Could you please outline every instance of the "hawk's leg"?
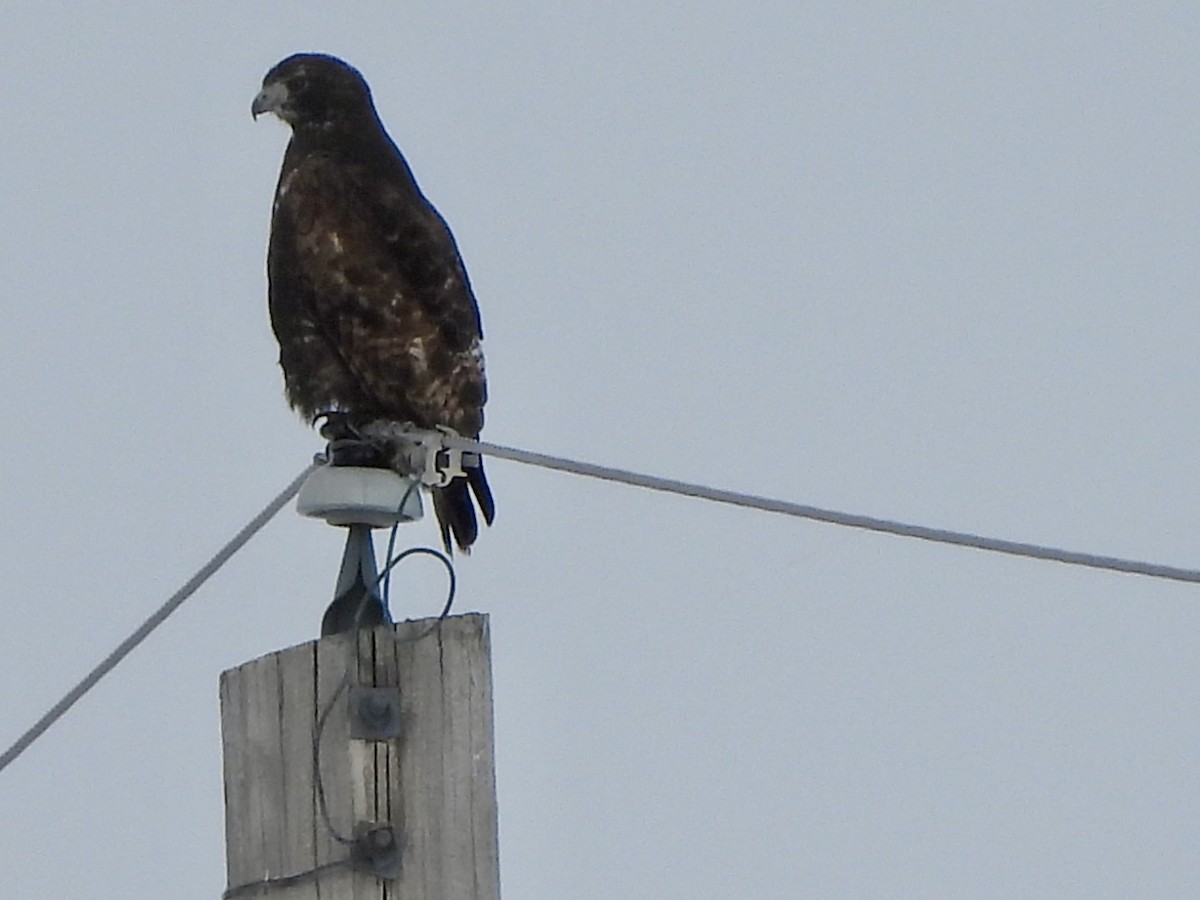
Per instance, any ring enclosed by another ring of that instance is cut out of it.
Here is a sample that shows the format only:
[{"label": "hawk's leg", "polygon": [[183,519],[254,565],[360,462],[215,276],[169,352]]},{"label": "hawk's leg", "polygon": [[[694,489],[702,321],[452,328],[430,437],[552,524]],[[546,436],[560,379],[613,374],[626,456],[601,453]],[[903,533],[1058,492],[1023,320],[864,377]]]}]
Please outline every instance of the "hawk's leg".
[{"label": "hawk's leg", "polygon": [[387,468],[389,464],[386,450],[377,442],[362,436],[348,412],[332,410],[320,414],[314,418],[314,424],[319,421],[319,434],[328,441],[326,454],[330,465],[378,468]]}]

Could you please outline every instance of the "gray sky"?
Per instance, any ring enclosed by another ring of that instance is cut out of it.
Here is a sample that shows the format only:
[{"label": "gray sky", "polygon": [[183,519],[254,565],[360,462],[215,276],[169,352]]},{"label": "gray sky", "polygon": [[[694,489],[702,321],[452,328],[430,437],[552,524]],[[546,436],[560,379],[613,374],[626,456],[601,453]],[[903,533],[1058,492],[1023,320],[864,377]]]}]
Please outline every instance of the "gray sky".
[{"label": "gray sky", "polygon": [[[0,544],[8,590],[0,611],[1,744],[5,747],[301,469],[320,443],[285,407],[265,306],[264,257],[271,195],[288,131],[248,113],[265,69],[297,49],[335,52],[365,72],[385,122],[458,237],[483,310],[491,390],[489,440],[856,512],[1182,565],[1200,565],[1198,272],[1200,9],[1155,1],[1101,11],[1093,4],[408,4],[126,3],[9,4],[0,38],[8,85],[0,95],[0,374],[9,396]],[[1200,799],[1200,593],[1197,588],[941,547],[704,504],[492,461],[499,519],[460,568],[460,608],[492,614],[503,890],[516,898],[1183,897],[1200,893],[1196,814]],[[0,858],[5,896],[213,898],[224,884],[217,676],[223,669],[314,636],[337,571],[342,534],[287,511],[0,779]],[[438,568],[416,563],[394,587],[397,615],[431,615],[441,600]],[[434,543],[430,520],[404,529],[405,544]]]}]

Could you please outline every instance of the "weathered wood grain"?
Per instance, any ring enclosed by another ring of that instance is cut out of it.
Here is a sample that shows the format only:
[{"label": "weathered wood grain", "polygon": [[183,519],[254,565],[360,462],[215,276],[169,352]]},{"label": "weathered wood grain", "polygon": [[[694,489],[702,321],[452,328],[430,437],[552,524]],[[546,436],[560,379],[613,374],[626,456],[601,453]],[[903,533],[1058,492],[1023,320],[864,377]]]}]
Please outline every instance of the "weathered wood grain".
[{"label": "weathered wood grain", "polygon": [[[415,641],[435,620],[423,620],[327,638],[266,656],[223,673],[220,686],[225,774],[227,869],[229,887],[302,873],[349,856],[351,847],[338,839],[352,837],[356,822],[391,823],[405,839],[400,878],[389,882],[347,867],[328,870],[296,884],[264,886],[244,896],[315,900],[499,900],[499,882],[489,633],[486,615],[473,614],[448,618],[426,636]],[[374,742],[351,739],[347,707],[350,681],[368,685],[401,687],[404,734],[397,740]],[[320,738],[320,774],[328,809],[328,823],[319,806],[313,746],[324,709],[329,709]]]}]

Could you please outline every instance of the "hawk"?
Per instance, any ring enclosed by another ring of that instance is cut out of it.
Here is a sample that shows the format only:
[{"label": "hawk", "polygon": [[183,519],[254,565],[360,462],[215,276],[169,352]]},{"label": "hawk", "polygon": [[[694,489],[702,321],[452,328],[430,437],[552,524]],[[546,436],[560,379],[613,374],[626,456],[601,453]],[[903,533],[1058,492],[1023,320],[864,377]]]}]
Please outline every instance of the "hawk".
[{"label": "hawk", "polygon": [[[252,115],[272,113],[292,128],[275,193],[268,253],[269,309],[290,406],[311,421],[327,416],[351,435],[373,422],[410,423],[422,429],[448,428],[464,437],[477,438],[483,425],[486,390],[480,314],[462,259],[448,225],[422,193],[407,162],[380,122],[367,83],[357,70],[334,56],[297,53],[270,69],[252,103]],[[465,553],[478,536],[475,505],[491,525],[495,507],[481,462],[466,468],[467,475],[433,490],[433,505],[447,552],[453,542]]]}]

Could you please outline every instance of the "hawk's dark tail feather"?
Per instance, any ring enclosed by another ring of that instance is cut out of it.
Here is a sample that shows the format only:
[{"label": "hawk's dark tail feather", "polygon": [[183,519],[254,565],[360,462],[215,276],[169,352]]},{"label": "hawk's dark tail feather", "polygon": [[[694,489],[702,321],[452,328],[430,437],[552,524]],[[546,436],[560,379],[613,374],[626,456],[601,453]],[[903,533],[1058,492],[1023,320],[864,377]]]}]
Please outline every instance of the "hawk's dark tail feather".
[{"label": "hawk's dark tail feather", "polygon": [[478,535],[478,527],[466,480],[456,479],[444,487],[434,489],[432,493],[433,504],[446,552],[452,553],[451,536],[455,545],[466,554]]},{"label": "hawk's dark tail feather", "polygon": [[467,478],[486,523],[490,526],[494,519],[495,510],[493,497],[484,472],[482,457],[478,457],[478,465],[466,467]]},{"label": "hawk's dark tail feather", "polygon": [[472,499],[473,494],[486,523],[490,525],[494,518],[494,501],[480,460],[479,466],[466,467],[467,477],[456,479],[444,487],[434,489],[432,493],[434,510],[437,518],[444,546],[448,554],[452,551],[452,541],[464,553],[468,553],[478,534],[478,524]]}]

